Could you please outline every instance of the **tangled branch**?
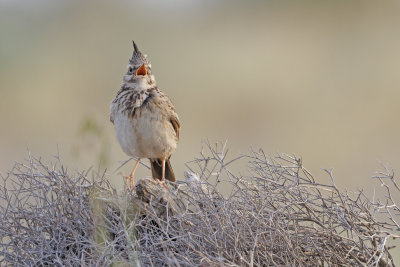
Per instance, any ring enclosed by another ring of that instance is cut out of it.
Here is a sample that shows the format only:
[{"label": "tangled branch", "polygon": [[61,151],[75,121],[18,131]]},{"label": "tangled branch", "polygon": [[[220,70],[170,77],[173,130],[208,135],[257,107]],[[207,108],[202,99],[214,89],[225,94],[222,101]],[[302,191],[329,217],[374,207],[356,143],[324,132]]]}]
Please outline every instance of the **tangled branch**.
[{"label": "tangled branch", "polygon": [[1,205],[0,209],[1,265],[22,266],[102,266],[122,263],[134,266],[394,266],[389,241],[400,236],[399,218],[400,214],[396,199],[400,192],[393,173],[388,169],[378,172],[374,178],[385,191],[386,199],[382,201],[370,199],[361,191],[357,193],[342,192],[337,188],[331,171],[326,170],[331,180],[330,184],[319,183],[303,166],[300,158],[287,155],[268,157],[261,150],[231,159],[227,159],[227,151],[224,144],[215,146],[205,143],[199,157],[187,164],[186,181],[170,184],[168,192],[150,179],[143,179],[137,184],[135,192],[126,191],[118,192],[109,183],[104,174],[88,178],[89,172],[70,175],[59,161],[50,166],[30,156],[25,164],[17,164],[4,178],[0,191]]}]

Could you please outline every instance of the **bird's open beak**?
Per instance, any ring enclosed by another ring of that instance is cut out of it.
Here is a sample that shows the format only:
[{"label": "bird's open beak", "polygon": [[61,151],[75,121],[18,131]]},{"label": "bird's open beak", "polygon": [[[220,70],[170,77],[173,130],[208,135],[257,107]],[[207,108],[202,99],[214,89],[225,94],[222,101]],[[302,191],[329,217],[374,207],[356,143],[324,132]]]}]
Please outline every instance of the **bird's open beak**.
[{"label": "bird's open beak", "polygon": [[136,71],[136,76],[143,75],[143,76],[147,75],[147,70],[144,64]]}]

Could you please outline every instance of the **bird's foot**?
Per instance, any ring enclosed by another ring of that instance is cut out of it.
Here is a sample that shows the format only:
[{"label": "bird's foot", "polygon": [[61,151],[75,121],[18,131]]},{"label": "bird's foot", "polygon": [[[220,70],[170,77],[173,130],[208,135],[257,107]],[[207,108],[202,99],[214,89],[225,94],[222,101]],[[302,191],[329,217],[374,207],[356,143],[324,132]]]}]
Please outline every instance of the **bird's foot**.
[{"label": "bird's foot", "polygon": [[134,188],[134,177],[132,175],[128,176],[127,176],[122,173],[120,173],[125,180],[125,186],[128,185],[128,188],[131,192]]},{"label": "bird's foot", "polygon": [[158,183],[164,187],[164,188],[168,190],[169,189],[165,181],[166,180],[160,180],[156,179],[157,183]]}]

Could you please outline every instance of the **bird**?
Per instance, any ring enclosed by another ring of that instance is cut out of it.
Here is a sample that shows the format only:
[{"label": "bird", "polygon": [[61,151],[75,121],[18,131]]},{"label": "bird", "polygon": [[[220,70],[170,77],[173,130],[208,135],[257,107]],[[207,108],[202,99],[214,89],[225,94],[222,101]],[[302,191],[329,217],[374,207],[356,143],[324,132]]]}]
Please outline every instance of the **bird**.
[{"label": "bird", "polygon": [[121,87],[111,102],[110,107],[110,121],[113,123],[117,139],[122,149],[128,156],[138,158],[129,177],[125,177],[129,182],[129,188],[132,190],[134,186],[134,174],[142,158],[146,158],[150,160],[153,179],[168,189],[165,181],[166,179],[172,182],[176,182],[176,177],[173,171],[170,161],[171,154],[175,151],[179,140],[180,124],[179,118],[171,101],[167,95],[158,88],[147,56],[141,52],[133,40],[133,52],[128,64],[126,73],[123,77]]}]

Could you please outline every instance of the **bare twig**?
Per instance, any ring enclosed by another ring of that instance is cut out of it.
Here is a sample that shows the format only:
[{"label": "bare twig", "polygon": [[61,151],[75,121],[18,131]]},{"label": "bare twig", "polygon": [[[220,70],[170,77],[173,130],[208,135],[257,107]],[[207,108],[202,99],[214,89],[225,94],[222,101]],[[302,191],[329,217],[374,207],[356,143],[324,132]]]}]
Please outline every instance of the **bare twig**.
[{"label": "bare twig", "polygon": [[[16,164],[6,177],[1,177],[4,183],[0,187],[0,228],[1,246],[0,265],[10,266],[106,266],[116,264],[135,266],[347,266],[395,266],[387,244],[392,239],[400,236],[398,198],[400,191],[392,171],[385,167],[373,177],[384,191],[386,199],[379,201],[375,195],[372,201],[361,191],[357,193],[342,192],[335,184],[332,170],[327,170],[331,183],[321,184],[303,167],[301,158],[288,155],[267,157],[262,150],[232,158],[227,155],[226,142],[215,146],[205,142],[199,157],[187,164],[186,182],[181,182],[166,191],[162,188],[156,188],[144,198],[131,191],[118,192],[107,182],[105,174],[96,174],[94,179],[89,179],[87,171],[72,175],[67,172],[58,156],[57,164],[49,166],[29,155],[25,164]],[[238,169],[245,174],[237,175]],[[140,190],[151,190],[146,186]]]}]

